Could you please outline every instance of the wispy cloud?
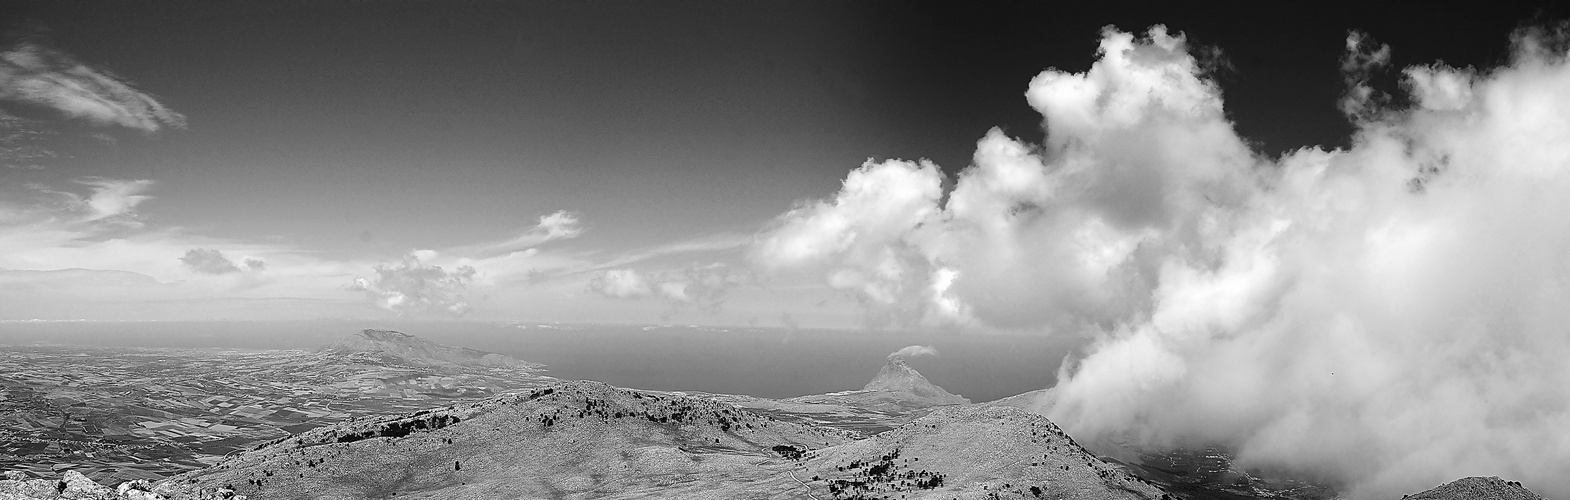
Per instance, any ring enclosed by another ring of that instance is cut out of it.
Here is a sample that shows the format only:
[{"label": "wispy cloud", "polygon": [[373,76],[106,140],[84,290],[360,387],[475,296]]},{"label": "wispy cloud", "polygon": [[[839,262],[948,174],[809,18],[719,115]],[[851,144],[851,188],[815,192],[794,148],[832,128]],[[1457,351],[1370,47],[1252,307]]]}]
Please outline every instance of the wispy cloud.
[{"label": "wispy cloud", "polygon": [[582,235],[585,229],[577,214],[566,210],[559,211],[539,217],[536,224],[525,229],[517,236],[502,241],[451,248],[446,253],[474,256],[480,258],[525,250],[550,241],[576,238]]},{"label": "wispy cloud", "polygon": [[148,132],[155,132],[165,127],[185,127],[185,116],[171,110],[154,98],[107,72],[89,67],[66,53],[29,41],[0,52],[0,102],[33,106],[51,110],[72,118],[82,119],[98,125],[115,125]]},{"label": "wispy cloud", "polygon": [[143,202],[149,200],[151,196],[143,194],[154,182],[150,180],[126,180],[97,177],[89,177],[76,181],[93,188],[93,193],[80,203],[88,210],[87,221],[98,221],[115,218],[129,220],[134,218],[134,209]]},{"label": "wispy cloud", "polygon": [[900,349],[892,353],[887,356],[890,360],[898,358],[903,359],[926,356],[938,356],[938,351],[932,346],[912,345]]}]

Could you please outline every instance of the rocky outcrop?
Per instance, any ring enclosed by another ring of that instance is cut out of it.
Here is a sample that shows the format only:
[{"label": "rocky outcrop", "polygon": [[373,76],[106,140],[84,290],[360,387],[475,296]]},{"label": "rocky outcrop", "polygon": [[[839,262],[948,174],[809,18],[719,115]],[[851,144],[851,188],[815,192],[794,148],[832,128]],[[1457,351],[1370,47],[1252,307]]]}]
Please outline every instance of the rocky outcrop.
[{"label": "rocky outcrop", "polygon": [[104,486],[76,471],[67,471],[58,479],[33,478],[21,471],[8,471],[0,481],[0,500],[246,500],[247,496],[235,494],[230,488],[202,489],[191,489],[181,492],[164,489],[155,489],[152,484],[144,480],[136,480],[123,482],[113,489]]},{"label": "rocky outcrop", "polygon": [[1423,492],[1402,497],[1408,500],[1545,500],[1543,497],[1525,488],[1520,482],[1504,480],[1498,477],[1466,477]]}]

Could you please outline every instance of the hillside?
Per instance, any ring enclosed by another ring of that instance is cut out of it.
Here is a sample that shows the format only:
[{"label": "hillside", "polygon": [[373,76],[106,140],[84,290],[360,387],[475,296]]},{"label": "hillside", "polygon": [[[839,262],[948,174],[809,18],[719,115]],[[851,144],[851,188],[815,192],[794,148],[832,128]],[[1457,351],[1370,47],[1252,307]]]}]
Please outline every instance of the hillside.
[{"label": "hillside", "polygon": [[351,356],[357,355],[375,358],[387,363],[415,366],[437,367],[468,366],[531,369],[540,367],[535,364],[525,362],[505,355],[465,348],[444,345],[414,335],[388,330],[365,329],[360,332],[348,335],[318,352]]},{"label": "hillside", "polygon": [[833,497],[964,499],[1003,498],[1146,499],[1170,498],[1159,488],[1126,472],[1121,467],[1099,460],[1044,417],[1014,408],[969,405],[941,407],[899,428],[862,440],[817,451],[805,465]]},{"label": "hillside", "polygon": [[[829,426],[781,421],[707,397],[622,389],[595,382],[562,382],[552,386],[393,417],[360,418],[288,437],[233,456],[210,468],[182,474],[154,484],[131,481],[111,490],[71,471],[60,479],[41,479],[10,472],[0,482],[0,500],[115,499],[359,499],[403,497],[453,499],[525,498],[868,499],[1170,499],[1179,497],[1117,465],[1097,458],[1045,417],[1007,405],[949,405],[936,407],[900,427],[865,438]],[[1410,497],[1418,499],[1542,500],[1519,484],[1495,478],[1467,478]]]},{"label": "hillside", "polygon": [[968,399],[952,394],[928,380],[899,357],[892,357],[862,389],[804,396],[777,400],[739,396],[715,395],[739,405],[786,419],[835,425],[870,435],[888,430],[906,423],[935,407],[968,404]]},{"label": "hillside", "polygon": [[745,498],[752,492],[785,489],[792,462],[775,449],[793,452],[847,442],[852,437],[843,431],[782,422],[711,400],[621,389],[594,382],[570,382],[548,388],[394,418],[364,419],[297,435],[207,469],[172,478],[160,485],[161,491],[180,492],[184,489],[230,487],[253,498],[384,498],[394,494],[456,499],[555,497],[600,498],[666,496],[705,498]]},{"label": "hillside", "polygon": [[294,436],[203,470],[176,477],[159,485],[159,491],[175,494],[191,489],[231,488],[252,498],[379,498],[411,496],[418,498],[650,498],[983,498],[1163,498],[1158,488],[1092,456],[1044,417],[1016,409],[957,405],[940,408],[897,429],[857,441],[852,433],[830,427],[781,421],[708,398],[621,389],[594,382],[570,382],[548,388],[394,418],[359,420]]},{"label": "hillside", "polygon": [[1527,489],[1518,482],[1504,480],[1498,477],[1466,477],[1420,493],[1403,497],[1408,500],[1545,500],[1543,497]]}]

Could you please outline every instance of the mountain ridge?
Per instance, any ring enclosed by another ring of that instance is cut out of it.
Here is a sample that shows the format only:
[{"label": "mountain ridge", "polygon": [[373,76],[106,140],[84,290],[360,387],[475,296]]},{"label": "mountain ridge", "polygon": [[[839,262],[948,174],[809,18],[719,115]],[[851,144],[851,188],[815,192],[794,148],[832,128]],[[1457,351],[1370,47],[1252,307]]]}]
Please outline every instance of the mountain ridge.
[{"label": "mountain ridge", "polygon": [[445,345],[417,336],[393,330],[365,329],[359,332],[345,336],[334,343],[319,349],[320,353],[344,355],[361,355],[379,358],[384,361],[416,366],[441,367],[456,365],[530,369],[538,368],[542,365],[522,361],[506,355],[466,348]]}]

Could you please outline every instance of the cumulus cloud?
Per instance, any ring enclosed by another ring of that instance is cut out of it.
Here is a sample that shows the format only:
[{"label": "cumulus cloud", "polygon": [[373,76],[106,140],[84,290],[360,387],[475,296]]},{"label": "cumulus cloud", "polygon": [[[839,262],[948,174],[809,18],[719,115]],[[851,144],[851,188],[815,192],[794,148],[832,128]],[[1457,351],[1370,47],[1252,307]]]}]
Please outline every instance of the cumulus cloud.
[{"label": "cumulus cloud", "polygon": [[244,258],[244,269],[226,256],[220,251],[215,249],[197,248],[187,251],[180,259],[183,264],[190,269],[201,273],[219,275],[239,272],[243,270],[259,271],[264,270],[266,266],[264,261],[254,258]]},{"label": "cumulus cloud", "polygon": [[928,162],[889,161],[866,164],[849,175],[836,199],[809,203],[784,215],[755,243],[752,256],[768,270],[803,269],[822,272],[830,286],[848,291],[865,305],[871,325],[987,325],[1000,328],[1075,327],[1110,324],[1143,307],[1149,300],[1144,292],[1157,267],[1155,247],[1195,250],[1202,226],[1195,221],[1216,206],[1240,203],[1251,187],[1254,156],[1225,122],[1215,86],[1199,77],[1199,63],[1184,51],[1183,39],[1156,28],[1147,42],[1136,44],[1132,35],[1109,30],[1101,43],[1102,62],[1083,75],[1049,71],[1032,80],[1027,100],[1046,117],[1049,134],[1045,155],[995,129],[979,141],[973,166],[961,173],[945,197],[942,171]]},{"label": "cumulus cloud", "polygon": [[219,250],[198,248],[189,250],[180,259],[189,269],[208,274],[224,274],[237,272],[241,270],[235,263],[227,258]]},{"label": "cumulus cloud", "polygon": [[703,266],[691,266],[680,270],[650,273],[624,268],[603,270],[595,274],[588,283],[589,290],[608,298],[629,299],[656,297],[675,305],[690,306],[706,310],[717,310],[723,303],[726,292],[734,286],[743,282],[747,275],[723,264],[716,263]]},{"label": "cumulus cloud", "polygon": [[583,229],[577,215],[564,210],[560,210],[551,214],[540,217],[536,229],[543,233],[544,240],[575,238],[582,234]]},{"label": "cumulus cloud", "polygon": [[184,128],[185,120],[182,115],[171,110],[154,98],[107,72],[86,66],[63,52],[32,42],[24,42],[0,53],[0,101],[46,108],[72,118],[82,119],[98,125],[115,125],[153,133],[166,126]]},{"label": "cumulus cloud", "polygon": [[932,346],[912,345],[900,349],[888,355],[888,359],[905,359],[923,356],[938,356],[938,351]]},{"label": "cumulus cloud", "polygon": [[1273,160],[1252,152],[1224,116],[1220,91],[1204,75],[1183,38],[1157,26],[1142,38],[1110,28],[1103,33],[1097,62],[1084,74],[1049,69],[1032,80],[1025,98],[1043,116],[1048,134],[1043,145],[1027,145],[993,130],[979,142],[974,161],[945,192],[942,172],[924,162],[871,162],[850,173],[834,199],[802,204],[757,237],[751,256],[767,272],[811,272],[864,302],[870,321],[902,325],[959,325],[982,329],[1022,329],[1089,334],[1096,338],[1082,358],[1065,362],[1045,413],[1079,437],[1127,436],[1150,447],[1207,441],[1236,449],[1240,464],[1326,475],[1349,485],[1351,498],[1393,497],[1466,475],[1499,475],[1521,480],[1549,496],[1570,496],[1562,465],[1570,461],[1570,338],[1562,332],[1570,320],[1570,229],[1561,219],[1570,209],[1570,72],[1558,33],[1526,30],[1515,37],[1515,57],[1505,66],[1485,71],[1426,65],[1403,72],[1413,105],[1395,109],[1368,84],[1367,71],[1388,63],[1390,49],[1353,33],[1344,63],[1350,93],[1340,104],[1358,128],[1350,149],[1304,148]]},{"label": "cumulus cloud", "polygon": [[654,289],[643,275],[631,269],[612,269],[601,271],[590,279],[588,287],[591,291],[610,298],[638,298],[652,295]]},{"label": "cumulus cloud", "polygon": [[1354,119],[1366,119],[1388,101],[1388,96],[1377,91],[1369,82],[1374,73],[1389,65],[1392,51],[1388,45],[1379,44],[1366,34],[1358,31],[1350,31],[1346,40],[1345,50],[1341,63],[1341,70],[1346,89],[1338,107],[1346,115]]},{"label": "cumulus cloud", "polygon": [[394,265],[379,264],[374,267],[375,276],[371,278],[356,277],[349,289],[362,292],[373,304],[403,316],[446,316],[455,317],[464,315],[471,307],[463,294],[468,283],[472,281],[477,271],[473,266],[460,266],[449,272],[439,266],[423,264],[418,251],[405,256],[402,262]]}]

